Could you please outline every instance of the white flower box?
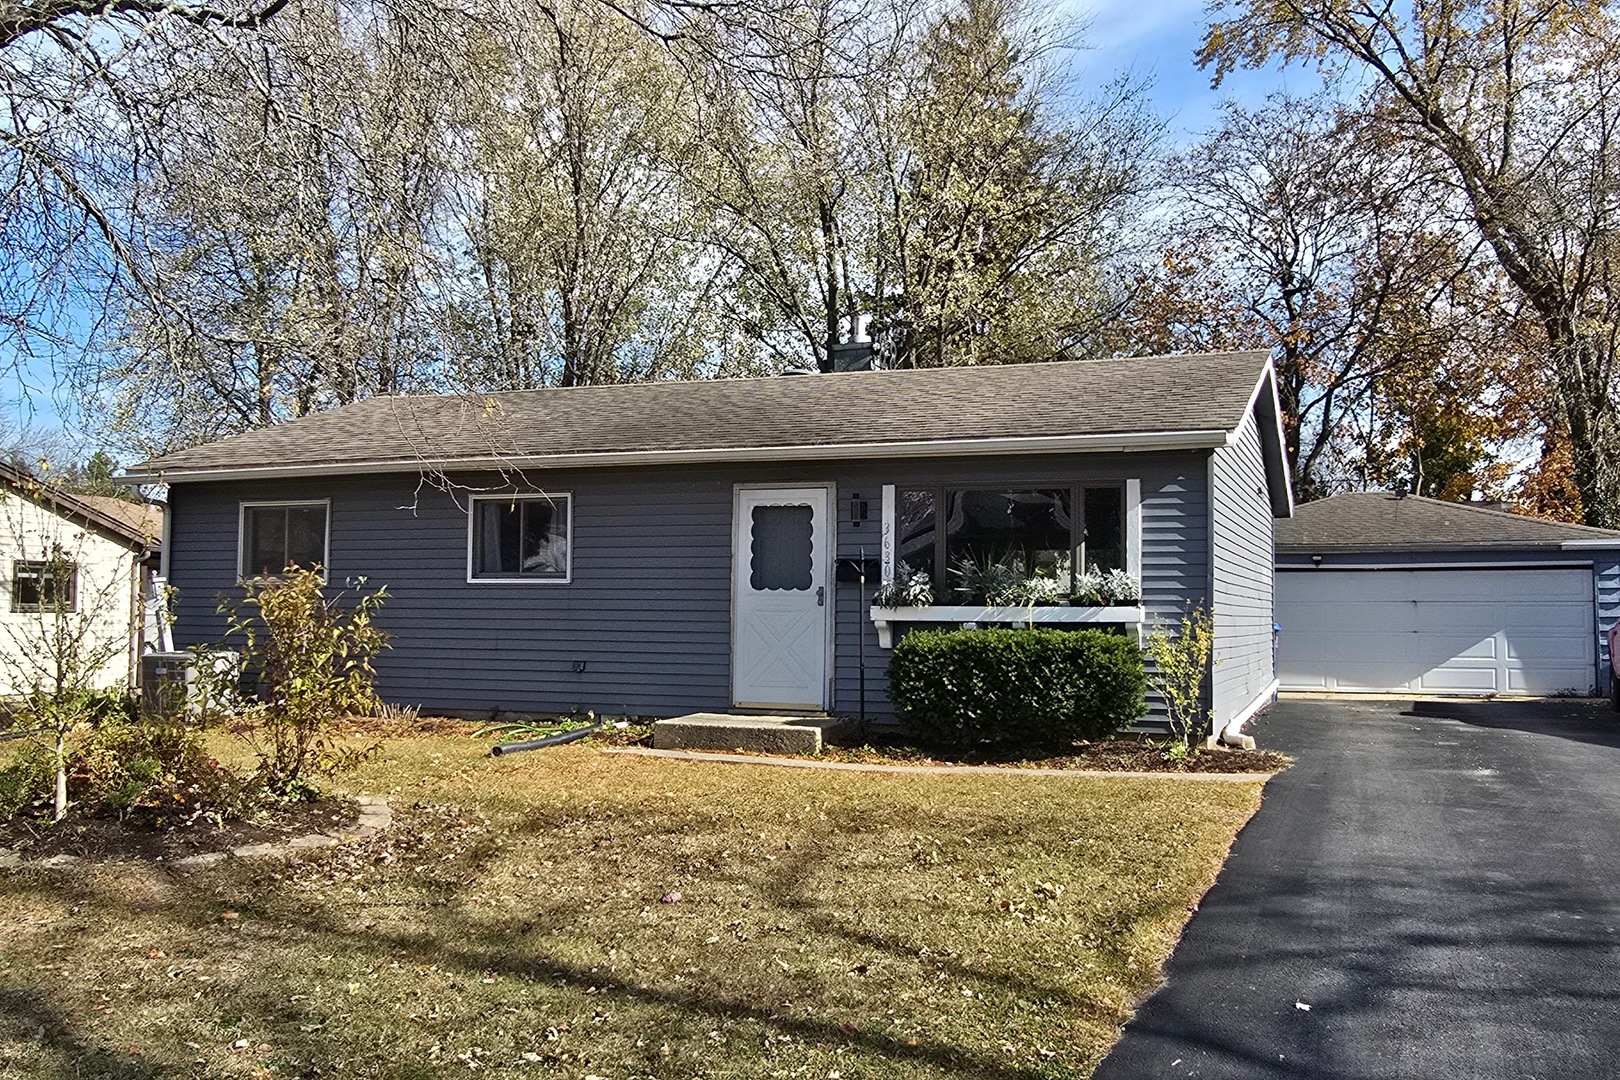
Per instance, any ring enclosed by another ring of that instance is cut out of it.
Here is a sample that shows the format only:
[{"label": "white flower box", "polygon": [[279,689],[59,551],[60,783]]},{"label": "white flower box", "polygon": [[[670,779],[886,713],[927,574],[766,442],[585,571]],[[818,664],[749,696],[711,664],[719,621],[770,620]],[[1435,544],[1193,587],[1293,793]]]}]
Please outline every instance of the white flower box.
[{"label": "white flower box", "polygon": [[882,648],[892,648],[893,628],[896,623],[915,623],[1039,625],[1086,624],[1136,626],[1139,635],[1145,616],[1142,606],[1083,607],[1052,605],[990,607],[973,605],[933,605],[889,608],[874,606],[869,610]]}]

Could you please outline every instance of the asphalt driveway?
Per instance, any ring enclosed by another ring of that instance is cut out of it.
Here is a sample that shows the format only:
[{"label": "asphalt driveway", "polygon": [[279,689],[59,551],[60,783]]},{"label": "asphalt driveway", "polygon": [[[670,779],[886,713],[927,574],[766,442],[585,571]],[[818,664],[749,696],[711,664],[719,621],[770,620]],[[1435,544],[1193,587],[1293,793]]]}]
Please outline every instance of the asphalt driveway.
[{"label": "asphalt driveway", "polygon": [[1276,778],[1170,961],[1167,984],[1144,1005],[1096,1076],[1100,1080],[1153,1077],[1560,1078],[1620,1077],[1620,722],[1605,702],[1354,702],[1298,700],[1279,703],[1254,725],[1260,744],[1295,755],[1297,766]]}]

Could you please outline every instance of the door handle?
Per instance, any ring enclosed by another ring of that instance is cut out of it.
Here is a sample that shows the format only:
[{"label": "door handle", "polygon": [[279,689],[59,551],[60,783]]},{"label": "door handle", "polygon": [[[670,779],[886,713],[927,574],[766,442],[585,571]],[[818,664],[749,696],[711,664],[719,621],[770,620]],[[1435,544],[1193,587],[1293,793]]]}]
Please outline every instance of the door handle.
[{"label": "door handle", "polygon": [[818,607],[824,606],[825,602],[825,593],[826,591],[824,586],[818,586],[816,593],[816,598]]}]

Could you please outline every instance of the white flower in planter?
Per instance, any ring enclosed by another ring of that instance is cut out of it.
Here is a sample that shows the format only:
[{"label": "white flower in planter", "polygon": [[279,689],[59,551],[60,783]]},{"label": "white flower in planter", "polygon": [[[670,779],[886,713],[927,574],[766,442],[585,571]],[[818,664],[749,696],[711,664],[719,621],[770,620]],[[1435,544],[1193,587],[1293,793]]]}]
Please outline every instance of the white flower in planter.
[{"label": "white flower in planter", "polygon": [[878,606],[888,608],[919,606],[930,606],[935,602],[929,576],[925,571],[902,565],[898,567],[894,582],[881,586],[874,601]]},{"label": "white flower in planter", "polygon": [[1103,576],[1102,591],[1112,602],[1135,602],[1141,599],[1141,584],[1137,578],[1123,569],[1109,570]]},{"label": "white flower in planter", "polygon": [[1107,574],[1094,565],[1077,576],[1072,596],[1073,602],[1081,606],[1104,606],[1111,600],[1107,588]]},{"label": "white flower in planter", "polygon": [[1139,579],[1123,569],[1103,570],[1094,564],[1077,577],[1073,597],[1074,602],[1082,606],[1105,606],[1116,603],[1134,603],[1140,601],[1141,589]]},{"label": "white flower in planter", "polygon": [[1055,578],[1037,574],[1022,579],[1016,588],[1017,599],[1022,604],[1027,605],[1057,601],[1064,596],[1063,584]]}]

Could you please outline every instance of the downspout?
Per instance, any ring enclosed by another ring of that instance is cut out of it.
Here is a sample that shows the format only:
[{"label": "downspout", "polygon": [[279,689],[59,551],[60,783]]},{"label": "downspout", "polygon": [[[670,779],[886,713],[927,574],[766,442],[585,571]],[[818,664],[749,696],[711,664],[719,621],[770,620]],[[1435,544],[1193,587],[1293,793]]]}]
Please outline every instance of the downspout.
[{"label": "downspout", "polygon": [[128,554],[130,571],[129,644],[126,654],[128,665],[126,684],[130,690],[139,689],[140,656],[143,650],[145,625],[142,596],[144,558],[148,550],[143,546]]},{"label": "downspout", "polygon": [[[173,500],[174,486],[169,486],[164,504],[160,539],[158,576],[154,581],[154,594],[158,602],[157,623],[159,638],[157,645],[159,651],[171,652],[175,650],[169,591],[171,568]],[[328,519],[328,532],[331,525]]]}]

